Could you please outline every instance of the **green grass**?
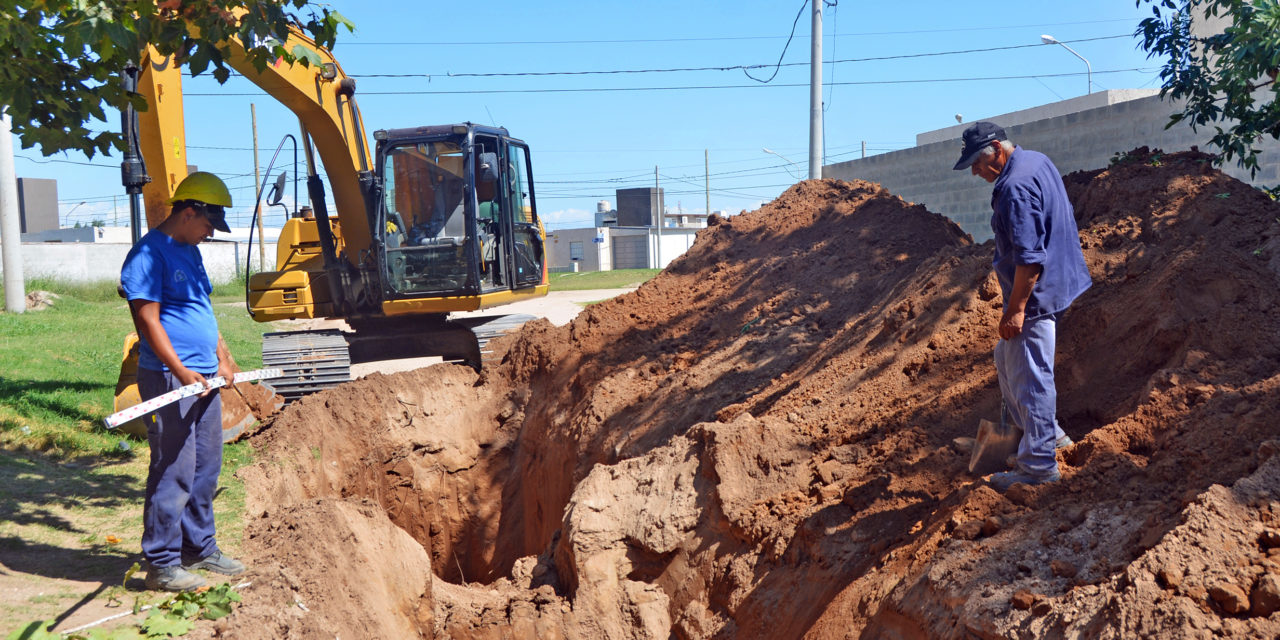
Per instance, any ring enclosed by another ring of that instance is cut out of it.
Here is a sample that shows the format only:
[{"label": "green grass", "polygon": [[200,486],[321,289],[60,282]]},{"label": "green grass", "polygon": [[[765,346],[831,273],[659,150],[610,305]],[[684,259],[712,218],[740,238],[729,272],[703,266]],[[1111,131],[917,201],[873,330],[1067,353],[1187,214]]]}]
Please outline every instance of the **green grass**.
[{"label": "green grass", "polygon": [[[74,284],[35,280],[27,282],[27,291],[46,290],[62,296],[48,309],[0,317],[0,436],[0,556],[12,577],[47,595],[14,600],[0,593],[0,618],[15,624],[22,620],[54,619],[80,598],[103,600],[106,592],[68,594],[57,578],[117,585],[140,551],[141,517],[149,454],[146,442],[104,429],[101,419],[110,413],[126,334],[134,330],[125,302],[116,295],[114,283]],[[214,507],[221,547],[235,556],[242,540],[246,490],[234,472],[252,461],[253,449],[247,442],[224,446],[224,463]],[[272,326],[251,321],[242,307],[242,282],[215,288],[214,310],[221,330],[242,369],[261,367],[260,338]]]},{"label": "green grass", "polygon": [[660,269],[622,269],[609,271],[553,273],[549,274],[550,291],[564,291],[621,288],[638,286],[657,275]]},{"label": "green grass", "polygon": [[[36,280],[28,283],[27,291],[46,290],[62,296],[51,308],[19,314],[0,313],[0,375],[0,448],[38,450],[54,457],[121,456],[121,434],[106,431],[100,420],[111,413],[115,384],[118,377],[125,336],[134,329],[125,302],[116,295],[113,283],[73,284]],[[244,370],[261,367],[260,342],[262,333],[270,329],[270,325],[252,322],[239,304],[215,303],[215,314],[234,357]]]}]

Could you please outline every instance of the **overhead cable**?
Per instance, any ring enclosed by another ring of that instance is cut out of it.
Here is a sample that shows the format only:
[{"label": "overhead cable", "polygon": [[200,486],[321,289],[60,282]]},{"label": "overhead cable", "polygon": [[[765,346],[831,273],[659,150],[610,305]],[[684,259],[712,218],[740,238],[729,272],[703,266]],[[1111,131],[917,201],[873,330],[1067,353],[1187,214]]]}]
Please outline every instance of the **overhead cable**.
[{"label": "overhead cable", "polygon": [[[366,91],[361,94],[365,96],[436,95],[547,93],[582,93],[709,90],[767,87],[787,88],[808,87],[809,83],[779,83],[743,85],[711,85],[577,88],[436,90],[380,91]],[[1071,77],[1083,75],[1087,72],[1066,72],[1068,73],[950,78],[852,81],[829,83],[834,86],[852,86],[941,83]],[[209,93],[186,93],[190,96],[211,97],[244,97],[261,95],[257,93],[225,92]],[[1093,71],[1093,75],[1135,72],[1149,73],[1158,69],[1151,68],[1128,68],[1111,70]]]},{"label": "overhead cable", "polygon": [[[448,72],[430,74],[424,73],[392,74],[367,74],[351,73],[352,78],[451,78],[524,77],[592,75],[614,75],[691,72],[753,70],[775,67],[775,76],[779,67],[809,66],[809,62],[782,63],[780,58],[777,64],[728,65],[720,66],[656,68],[597,70],[569,71],[460,73]],[[839,64],[942,56],[1001,51],[1035,47],[1054,46],[1038,42],[1025,44],[961,50],[828,60],[822,64]],[[1064,43],[1075,43],[1124,38],[1132,38],[1132,33],[1065,41]],[[768,82],[753,78],[760,82]]]}]

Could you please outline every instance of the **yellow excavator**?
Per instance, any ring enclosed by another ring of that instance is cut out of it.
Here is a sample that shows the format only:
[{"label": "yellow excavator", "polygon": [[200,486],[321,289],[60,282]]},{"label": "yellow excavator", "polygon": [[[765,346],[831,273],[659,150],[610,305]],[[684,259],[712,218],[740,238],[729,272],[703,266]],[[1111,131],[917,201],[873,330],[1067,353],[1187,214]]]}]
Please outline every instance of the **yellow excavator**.
[{"label": "yellow excavator", "polygon": [[[285,376],[270,383],[287,401],[348,380],[350,363],[435,355],[481,368],[481,342],[513,326],[509,316],[450,318],[450,313],[479,310],[546,295],[548,289],[544,229],[537,215],[529,147],[502,128],[467,123],[376,130],[371,154],[356,99],[356,80],[347,76],[331,53],[294,28],[284,49],[302,45],[321,61],[308,66],[279,63],[258,71],[249,61],[241,43],[233,41],[226,63],[299,116],[309,207],[298,206],[288,217],[277,240],[275,270],[254,273],[247,282],[247,310],[255,320],[332,319],[346,322],[342,328],[268,333],[263,338],[263,366],[283,368]],[[168,213],[167,201],[188,171],[180,69],[153,51],[144,52],[136,74],[126,78],[126,88],[145,97],[147,111],[121,114],[128,147],[121,169],[127,193],[131,195],[136,243],[144,209],[148,228],[158,225]],[[273,190],[272,204],[279,203],[284,175]],[[126,361],[117,397],[129,373]],[[330,184],[327,193],[317,157]]]}]

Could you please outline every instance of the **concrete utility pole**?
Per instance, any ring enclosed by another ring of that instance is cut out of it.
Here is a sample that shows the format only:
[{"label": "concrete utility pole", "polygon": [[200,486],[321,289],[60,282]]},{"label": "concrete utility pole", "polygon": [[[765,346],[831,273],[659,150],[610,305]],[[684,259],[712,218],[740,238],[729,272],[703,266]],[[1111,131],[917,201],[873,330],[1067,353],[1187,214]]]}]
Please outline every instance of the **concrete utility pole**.
[{"label": "concrete utility pole", "polygon": [[823,124],[822,101],[822,11],[825,0],[812,0],[811,61],[810,122],[809,157],[809,179],[818,179],[822,177],[822,155]]},{"label": "concrete utility pole", "polygon": [[[264,225],[260,209],[260,204],[258,190],[260,183],[258,148],[258,139],[256,125],[256,105],[251,102],[251,115],[253,139],[254,173],[255,215],[259,240],[259,271],[265,271],[265,248]],[[246,271],[245,278],[250,275]]]},{"label": "concrete utility pole", "polygon": [[656,245],[656,268],[662,269],[662,249],[661,245],[662,237],[662,220],[664,212],[664,204],[660,196],[660,189],[658,167],[659,166],[655,165],[655,189],[654,198],[658,200],[656,208],[657,208],[656,233],[657,238]]},{"label": "concrete utility pole", "polygon": [[704,161],[705,183],[706,205],[705,214],[709,217],[711,214],[709,195],[709,150],[704,148]]},{"label": "concrete utility pole", "polygon": [[2,250],[3,280],[5,292],[5,310],[11,313],[21,313],[25,311],[25,288],[20,238],[21,226],[12,141],[12,128],[11,117],[5,109],[0,115],[0,243]]}]

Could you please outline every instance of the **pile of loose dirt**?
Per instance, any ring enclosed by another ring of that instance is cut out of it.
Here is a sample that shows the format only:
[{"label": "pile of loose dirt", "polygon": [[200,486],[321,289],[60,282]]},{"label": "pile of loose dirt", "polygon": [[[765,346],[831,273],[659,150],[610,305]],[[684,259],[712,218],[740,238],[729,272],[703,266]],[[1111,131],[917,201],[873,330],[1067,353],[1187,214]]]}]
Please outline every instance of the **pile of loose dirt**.
[{"label": "pile of loose dirt", "polygon": [[262,461],[242,472],[250,489],[249,557],[256,569],[244,606],[212,632],[235,627],[237,637],[379,636],[568,638],[921,637],[1275,636],[1280,625],[1280,420],[1280,208],[1257,191],[1212,169],[1199,153],[1157,154],[1139,149],[1123,165],[1067,177],[1094,283],[1059,324],[1059,420],[1077,443],[1062,454],[1063,482],[999,494],[965,472],[966,457],[951,444],[999,411],[991,356],[1002,301],[990,269],[991,245],[976,246],[952,223],[867,182],[805,181],[756,212],[712,221],[689,252],[636,292],[592,306],[564,328],[537,321],[496,345],[506,357],[481,375],[453,365],[363,379],[294,403],[258,437]]}]

